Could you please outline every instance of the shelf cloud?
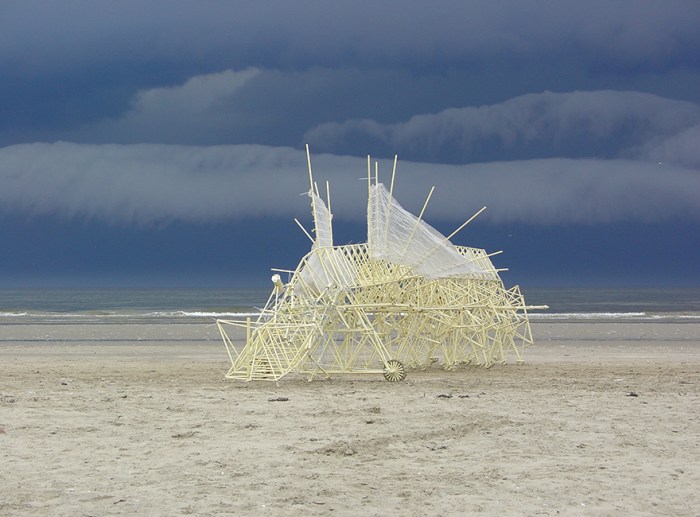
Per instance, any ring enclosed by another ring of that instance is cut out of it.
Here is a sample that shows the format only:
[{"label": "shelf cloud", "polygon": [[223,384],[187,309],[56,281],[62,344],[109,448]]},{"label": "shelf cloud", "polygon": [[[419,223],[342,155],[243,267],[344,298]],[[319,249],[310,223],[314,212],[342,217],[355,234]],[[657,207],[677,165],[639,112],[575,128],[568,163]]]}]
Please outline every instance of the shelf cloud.
[{"label": "shelf cloud", "polygon": [[[322,124],[306,132],[305,139],[321,151],[337,153],[352,150],[355,141],[360,141],[385,153],[391,150],[409,159],[425,161],[449,161],[455,163],[559,157],[595,158],[636,157],[642,147],[654,147],[659,140],[673,140],[666,145],[673,146],[680,156],[686,156],[692,145],[692,137],[674,138],[700,122],[700,106],[690,102],[673,100],[637,92],[605,91],[577,92],[528,94],[495,105],[447,109],[435,114],[416,115],[404,122],[385,124],[366,119]],[[673,154],[666,153],[667,159],[673,160]]]},{"label": "shelf cloud", "polygon": [[[132,145],[92,145],[57,142],[53,144],[23,144],[0,149],[1,212],[31,215],[54,215],[102,220],[117,224],[220,220],[245,217],[300,216],[308,211],[305,153],[301,149],[250,145],[204,147],[144,144]],[[697,171],[669,164],[623,159],[572,159],[553,158],[463,165],[429,164],[399,160],[396,196],[407,208],[417,211],[431,185],[436,186],[436,195],[426,216],[446,220],[464,218],[484,204],[489,205],[488,218],[496,222],[509,221],[551,224],[662,220],[677,217],[700,221],[700,176]],[[366,204],[366,159],[322,154],[311,158],[318,182],[330,181],[333,209],[339,218],[362,220]],[[384,182],[388,184],[391,164],[384,159],[378,167]]]}]

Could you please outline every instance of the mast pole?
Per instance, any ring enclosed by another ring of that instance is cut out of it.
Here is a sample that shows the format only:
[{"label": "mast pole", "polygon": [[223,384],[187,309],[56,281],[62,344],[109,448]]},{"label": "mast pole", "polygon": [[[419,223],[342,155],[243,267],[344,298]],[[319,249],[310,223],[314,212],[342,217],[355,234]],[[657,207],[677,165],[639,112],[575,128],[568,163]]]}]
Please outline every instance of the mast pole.
[{"label": "mast pole", "polygon": [[316,229],[316,220],[317,216],[315,202],[315,196],[314,198],[315,191],[311,163],[309,146],[310,145],[306,144],[306,152],[308,169],[310,188],[310,192],[312,200],[312,213],[314,220],[314,229]]},{"label": "mast pole", "polygon": [[333,230],[332,219],[331,202],[329,182],[327,179],[326,184],[327,207],[328,209],[328,224],[330,233],[331,245],[333,242]]},{"label": "mast pole", "polygon": [[394,186],[398,155],[395,155],[393,165],[389,192],[390,196],[388,202],[388,204],[385,219],[385,233],[384,237],[385,245],[388,238],[390,218],[391,218],[391,206],[393,199],[393,190]]},{"label": "mast pole", "polygon": [[371,223],[372,217],[371,194],[371,159],[370,155],[367,155],[367,204],[367,223],[368,233],[367,238],[368,244],[368,248],[371,255],[372,245],[372,232]]}]

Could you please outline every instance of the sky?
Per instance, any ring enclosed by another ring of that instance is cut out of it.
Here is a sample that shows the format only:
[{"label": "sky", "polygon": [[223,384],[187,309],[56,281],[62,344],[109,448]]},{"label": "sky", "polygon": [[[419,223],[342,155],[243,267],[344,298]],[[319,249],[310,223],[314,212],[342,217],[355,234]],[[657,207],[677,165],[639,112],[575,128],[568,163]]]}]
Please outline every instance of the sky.
[{"label": "sky", "polygon": [[311,245],[293,218],[311,230],[305,143],[310,146],[315,180],[330,187],[336,244],[366,241],[366,158],[370,154],[383,182],[389,183],[394,155],[398,155],[395,197],[407,210],[418,213],[431,187],[436,187],[423,219],[447,235],[485,205],[487,210],[456,235],[454,243],[503,252],[493,259],[508,286],[700,286],[700,4],[696,1],[440,1],[189,1],[11,0],[0,3],[0,288],[51,287],[268,287],[271,267],[293,269]]}]

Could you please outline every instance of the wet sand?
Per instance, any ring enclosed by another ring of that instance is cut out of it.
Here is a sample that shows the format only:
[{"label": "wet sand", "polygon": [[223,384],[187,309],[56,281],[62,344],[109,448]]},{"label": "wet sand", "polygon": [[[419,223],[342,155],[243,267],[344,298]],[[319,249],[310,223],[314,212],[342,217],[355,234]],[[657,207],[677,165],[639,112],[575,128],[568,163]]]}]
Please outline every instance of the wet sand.
[{"label": "wet sand", "polygon": [[224,379],[229,359],[214,327],[205,323],[165,324],[134,322],[126,324],[19,324],[0,321],[0,515],[466,515],[699,515],[700,507],[700,322],[534,322],[536,346],[525,351],[526,364],[479,369],[410,371],[406,381],[392,384],[377,376],[355,376],[313,381],[291,378],[275,383],[244,383]]}]

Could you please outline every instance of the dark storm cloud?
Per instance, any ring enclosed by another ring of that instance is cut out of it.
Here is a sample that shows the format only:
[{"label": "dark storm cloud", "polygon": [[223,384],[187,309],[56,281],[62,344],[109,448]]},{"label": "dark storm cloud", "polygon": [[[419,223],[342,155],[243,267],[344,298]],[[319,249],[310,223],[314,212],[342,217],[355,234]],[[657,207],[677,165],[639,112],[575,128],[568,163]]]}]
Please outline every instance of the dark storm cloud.
[{"label": "dark storm cloud", "polygon": [[[272,216],[302,217],[308,213],[307,182],[305,155],[302,150],[245,145],[241,146],[85,145],[61,143],[17,145],[0,149],[0,206],[5,214],[48,215],[104,221],[119,224],[147,224],[166,221],[220,221],[234,218]],[[485,204],[489,205],[488,219],[497,222],[509,221],[552,223],[666,220],[679,217],[700,222],[700,176],[694,171],[662,164],[624,160],[588,160],[550,159],[453,166],[400,162],[396,196],[406,208],[417,213],[431,184],[438,187],[427,217],[451,221],[465,218]],[[322,185],[327,178],[331,181],[333,210],[339,218],[362,220],[366,204],[366,159],[321,155],[312,158],[317,181]],[[380,170],[385,182],[389,181],[390,164],[382,161]]]},{"label": "dark storm cloud", "polygon": [[[105,142],[128,143],[214,144],[262,142],[272,145],[299,145],[305,132],[322,121],[339,119],[344,120],[362,115],[375,117],[381,120],[404,119],[406,106],[438,108],[447,102],[459,103],[464,100],[460,94],[450,91],[450,86],[436,76],[415,77],[405,71],[390,69],[361,70],[354,68],[289,71],[248,68],[195,76],[180,84],[159,88],[150,88],[136,92],[122,114],[71,131],[65,138],[75,141],[96,143]],[[411,88],[400,88],[396,85],[411,83]],[[365,151],[357,141],[356,146],[362,155]]]},{"label": "dark storm cloud", "polygon": [[[397,153],[409,160],[456,163],[558,157],[599,157],[636,156],[644,146],[655,148],[660,145],[666,150],[692,143],[692,133],[684,137],[679,135],[700,122],[700,106],[690,102],[665,99],[657,96],[635,92],[596,91],[588,92],[528,94],[496,105],[448,109],[436,114],[415,115],[405,122],[384,125],[374,120],[359,119],[320,125],[307,133],[304,138],[319,151],[337,153],[357,153],[357,142],[384,154]],[[648,149],[647,154],[675,161],[674,153]],[[667,141],[666,145],[653,143],[660,140]],[[679,159],[686,155],[678,153]]]},{"label": "dark storm cloud", "polygon": [[[682,136],[700,121],[700,106],[691,102],[674,100],[637,92],[610,91],[528,94],[495,105],[446,109],[438,113],[416,115],[397,123],[382,123],[374,119],[356,119],[320,124],[298,138],[314,117],[323,118],[333,116],[328,108],[336,97],[352,96],[351,88],[361,82],[364,75],[352,70],[337,72],[283,73],[250,68],[192,77],[182,85],[144,90],[135,94],[128,111],[118,118],[105,120],[72,132],[75,141],[132,143],[145,142],[182,144],[237,143],[262,140],[278,145],[291,141],[295,145],[308,141],[318,151],[339,154],[363,155],[368,152],[385,157],[398,153],[405,159],[431,162],[460,163],[556,157],[640,158],[692,165],[691,154],[695,152],[691,131]],[[345,111],[335,104],[334,115],[350,115],[369,106],[348,106]],[[285,91],[300,101],[286,108],[277,97]]]},{"label": "dark storm cloud", "polygon": [[[371,96],[377,84],[394,84],[402,73],[389,70],[362,71],[355,69],[316,69],[304,71],[288,71],[247,68],[193,76],[183,83],[166,87],[146,89],[136,92],[125,111],[120,115],[74,130],[71,139],[81,141],[130,143],[143,142],[186,144],[248,143],[260,141],[277,145],[289,142],[298,145],[304,132],[321,120],[352,117],[359,113],[382,115],[392,111],[398,116],[397,102],[388,103],[375,112],[377,107]],[[402,93],[397,98],[407,99],[412,93]]]},{"label": "dark storm cloud", "polygon": [[[119,2],[88,0],[51,3],[29,0],[2,5],[2,63],[12,63],[25,72],[107,59],[191,61],[224,62],[231,58],[249,65],[302,65],[345,62],[361,63],[383,61],[428,65],[462,59],[489,58],[499,54],[532,55],[543,52],[556,55],[573,45],[585,50],[588,55],[605,52],[594,60],[627,63],[632,67],[645,62],[661,67],[682,62],[691,63],[692,56],[685,55],[684,48],[699,40],[697,28],[700,12],[695,1],[664,3],[640,0],[538,3],[447,0],[437,5],[416,1],[397,0],[373,2],[278,1],[246,2],[179,1]],[[138,49],[140,56],[131,55]]]},{"label": "dark storm cloud", "polygon": [[[197,77],[258,68],[269,75],[255,94],[247,92],[244,116],[238,119],[250,123],[247,143],[298,145],[301,133],[323,122],[340,122],[353,118],[372,118],[385,122],[404,120],[418,113],[435,113],[446,108],[496,103],[532,91],[612,88],[644,91],[700,103],[700,31],[700,8],[696,2],[587,2],[565,1],[549,3],[447,1],[438,5],[416,1],[348,2],[303,1],[299,2],[67,1],[49,3],[31,0],[0,5],[0,93],[3,115],[0,119],[0,144],[40,140],[71,139],[108,142],[103,136],[85,134],[85,127],[133,116],[133,101],[148,90],[180,86]],[[220,121],[205,117],[194,121],[188,134],[145,135],[143,141],[181,143],[243,143],[243,125],[227,126]],[[313,85],[329,85],[318,99]],[[229,106],[234,119],[244,108]],[[278,87],[291,79],[292,89]]]},{"label": "dark storm cloud", "polygon": [[251,68],[237,72],[229,71],[192,77],[183,84],[170,87],[148,89],[139,92],[133,97],[128,111],[118,118],[103,120],[82,130],[80,140],[93,139],[110,142],[127,143],[140,142],[177,143],[212,143],[219,139],[229,140],[232,133],[240,132],[242,127],[250,130],[250,118],[236,101],[236,92],[260,73],[257,69]]}]

